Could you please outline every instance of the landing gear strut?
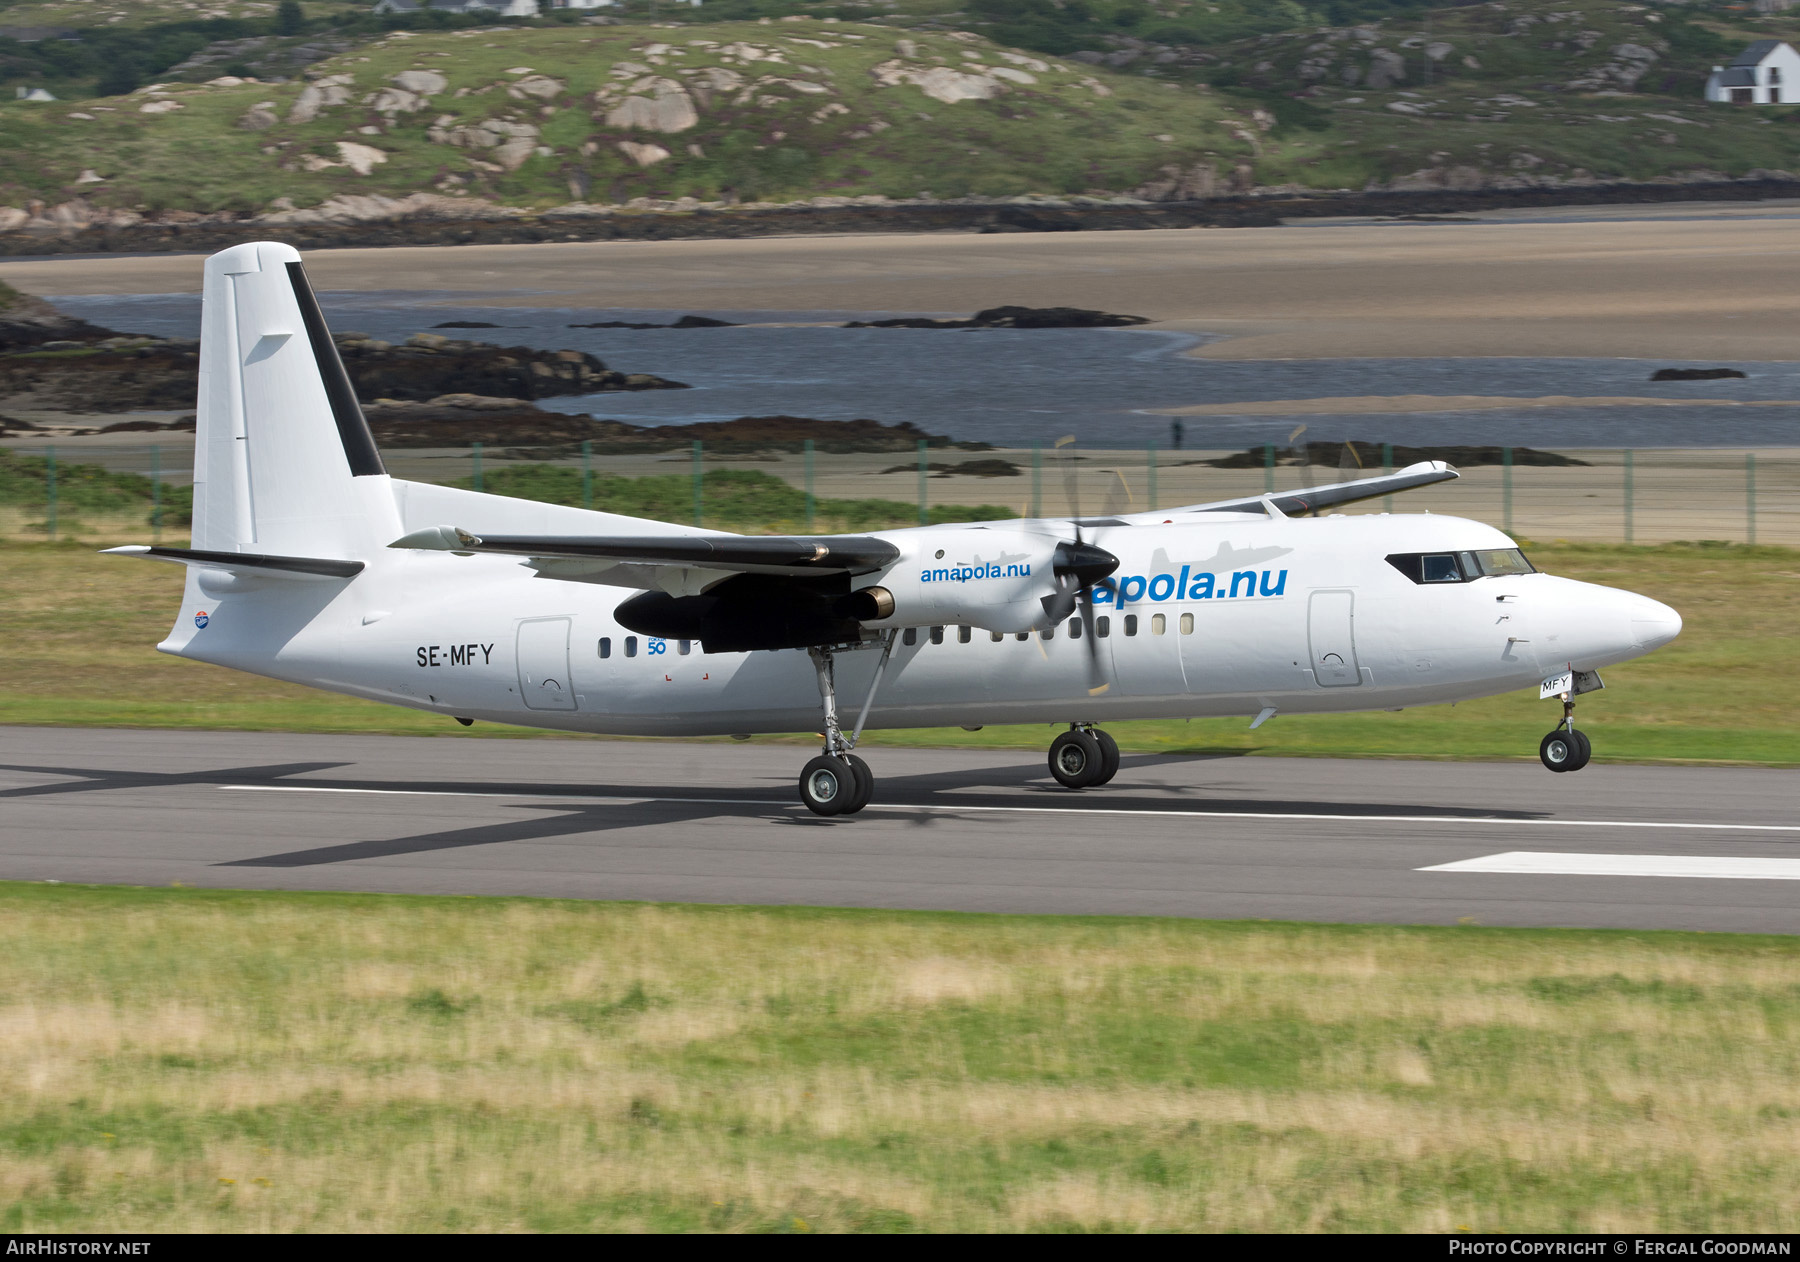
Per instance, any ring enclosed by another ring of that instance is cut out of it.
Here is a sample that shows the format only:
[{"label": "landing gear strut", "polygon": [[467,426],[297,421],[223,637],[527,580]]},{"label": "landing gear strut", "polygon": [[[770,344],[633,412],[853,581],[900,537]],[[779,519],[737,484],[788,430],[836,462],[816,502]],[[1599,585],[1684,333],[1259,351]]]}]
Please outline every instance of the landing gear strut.
[{"label": "landing gear strut", "polygon": [[1564,694],[1563,706],[1564,712],[1561,724],[1545,736],[1540,744],[1539,757],[1544,766],[1551,771],[1560,773],[1580,770],[1588,764],[1592,752],[1590,739],[1574,727],[1574,694]]},{"label": "landing gear strut", "polygon": [[[823,712],[824,750],[804,766],[799,781],[799,798],[810,811],[821,816],[856,814],[870,803],[876,784],[867,763],[853,752],[891,654],[895,633],[890,630],[884,638],[882,655],[856,725],[849,737],[842,732],[837,712],[834,669],[837,646],[812,647],[808,651],[815,668]],[[842,646],[859,649],[863,645]]]},{"label": "landing gear strut", "polygon": [[1110,735],[1088,723],[1073,723],[1067,732],[1061,734],[1052,742],[1049,753],[1049,766],[1052,776],[1065,787],[1072,789],[1098,787],[1110,781],[1119,770],[1120,754],[1117,744]]}]

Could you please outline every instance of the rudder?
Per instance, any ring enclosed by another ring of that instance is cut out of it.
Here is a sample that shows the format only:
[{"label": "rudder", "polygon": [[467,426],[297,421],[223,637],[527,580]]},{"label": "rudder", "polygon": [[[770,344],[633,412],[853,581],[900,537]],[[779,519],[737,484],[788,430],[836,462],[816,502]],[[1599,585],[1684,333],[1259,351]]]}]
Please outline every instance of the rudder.
[{"label": "rudder", "polygon": [[297,253],[284,243],[256,242],[237,246],[210,257],[205,267],[195,459],[193,547],[218,551],[354,558],[381,547],[401,533],[389,480]]}]

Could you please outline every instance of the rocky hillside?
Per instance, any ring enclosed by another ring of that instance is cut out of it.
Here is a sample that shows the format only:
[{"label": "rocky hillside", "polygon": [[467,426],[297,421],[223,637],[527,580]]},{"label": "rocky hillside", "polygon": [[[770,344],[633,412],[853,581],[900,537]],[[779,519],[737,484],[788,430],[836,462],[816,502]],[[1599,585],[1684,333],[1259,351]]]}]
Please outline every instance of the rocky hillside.
[{"label": "rocky hillside", "polygon": [[119,217],[165,212],[304,213],[334,200],[340,210],[372,194],[544,208],[561,203],[749,203],[819,196],[893,198],[1118,193],[1172,177],[1200,192],[1224,185],[1259,144],[1260,111],[1200,87],[1165,84],[1003,48],[963,31],[905,36],[883,27],[810,20],[675,28],[581,27],[395,35],[308,68],[308,78],[276,86],[223,76],[208,84],[149,86],[125,97],[69,104],[0,102],[0,207],[81,203]]},{"label": "rocky hillside", "polygon": [[[565,213],[779,204],[1071,197],[1187,201],[1240,193],[1538,188],[1631,181],[1791,180],[1800,163],[1800,109],[1708,106],[1699,99],[1706,70],[1755,37],[1786,37],[1781,15],[1601,0],[1495,0],[1339,26],[1313,24],[1201,45],[1098,30],[1067,58],[1010,48],[947,23],[982,24],[991,4],[944,16],[929,30],[818,19],[504,27],[389,33],[307,66],[302,76],[274,85],[234,75],[145,86],[127,95],[69,102],[0,101],[0,232],[44,232],[214,215],[292,224],[418,218],[483,219],[562,207]],[[994,21],[983,29],[1029,34],[1028,25]]]},{"label": "rocky hillside", "polygon": [[1301,29],[1218,46],[1203,57],[1203,73],[1227,92],[1263,98],[1283,117],[1275,138],[1257,157],[1258,182],[1313,188],[1499,188],[1617,180],[1710,179],[1800,168],[1800,111],[1785,108],[1747,109],[1705,104],[1701,95],[1709,66],[1735,55],[1750,38],[1800,38],[1800,31],[1779,30],[1779,15],[1744,28],[1697,23],[1688,9],[1597,0],[1499,0],[1346,27]]}]

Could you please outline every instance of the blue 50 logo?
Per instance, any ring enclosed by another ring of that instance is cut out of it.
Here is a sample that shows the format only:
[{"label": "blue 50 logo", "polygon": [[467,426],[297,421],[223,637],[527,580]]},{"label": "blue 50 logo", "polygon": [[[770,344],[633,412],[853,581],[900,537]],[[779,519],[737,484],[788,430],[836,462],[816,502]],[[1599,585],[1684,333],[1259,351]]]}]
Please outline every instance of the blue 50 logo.
[{"label": "blue 50 logo", "polygon": [[665,639],[649,638],[647,642],[647,654],[651,656],[663,655],[667,650],[667,645]]}]

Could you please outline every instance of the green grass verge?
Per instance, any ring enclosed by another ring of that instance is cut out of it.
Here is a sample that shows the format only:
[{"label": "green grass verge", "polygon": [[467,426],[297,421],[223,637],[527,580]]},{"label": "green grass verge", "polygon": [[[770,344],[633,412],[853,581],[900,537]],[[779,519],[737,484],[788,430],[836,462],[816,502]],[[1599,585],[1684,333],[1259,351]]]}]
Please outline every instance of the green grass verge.
[{"label": "green grass verge", "polygon": [[[15,544],[0,552],[0,631],[11,648],[0,662],[0,723],[406,734],[457,736],[465,730],[436,716],[326,694],[154,653],[178,605],[181,575],[175,568],[95,555],[90,544]],[[1768,665],[1790,657],[1792,628],[1800,618],[1800,553],[1784,548],[1674,544],[1655,547],[1548,545],[1530,549],[1537,564],[1551,572],[1636,590],[1665,601],[1682,612],[1687,628],[1673,646],[1606,672],[1607,690],[1582,699],[1580,719],[1602,761],[1724,762],[1800,766],[1800,732],[1790,718],[1800,704],[1800,682]],[[1109,724],[1127,751],[1233,751],[1290,755],[1529,759],[1557,715],[1532,692],[1394,714],[1282,716],[1251,733],[1244,718]],[[870,745],[952,745],[1039,748],[1048,743],[1049,728],[1030,726],[870,733]],[[473,735],[549,736],[527,729],[482,724]]]},{"label": "green grass verge", "polygon": [[1787,1231],[1800,1229],[1800,939],[1750,936],[1065,918],[0,884],[0,1231],[729,1230]]}]

